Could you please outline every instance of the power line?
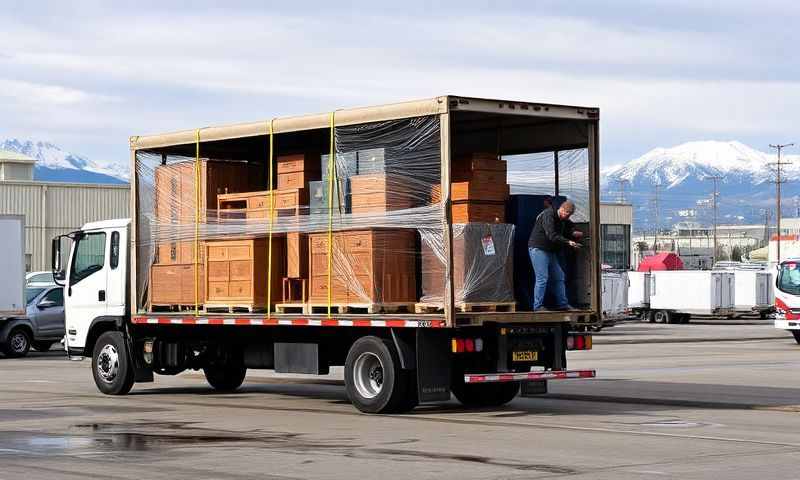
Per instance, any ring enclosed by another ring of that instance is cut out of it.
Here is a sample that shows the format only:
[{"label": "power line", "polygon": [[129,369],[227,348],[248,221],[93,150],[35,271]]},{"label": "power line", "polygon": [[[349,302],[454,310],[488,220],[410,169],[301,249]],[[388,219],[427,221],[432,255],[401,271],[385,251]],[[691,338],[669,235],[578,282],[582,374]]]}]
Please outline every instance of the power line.
[{"label": "power line", "polygon": [[629,180],[625,179],[617,179],[613,181],[618,185],[618,203],[623,204],[625,203],[625,185],[629,183]]},{"label": "power line", "polygon": [[793,146],[793,143],[789,143],[785,144],[771,144],[768,146],[777,150],[777,162],[770,163],[769,165],[776,165],[776,179],[774,182],[776,185],[776,202],[777,206],[776,211],[777,249],[777,262],[781,263],[781,185],[784,181],[781,176],[782,166],[791,164],[791,162],[782,162],[781,159],[782,148]]}]

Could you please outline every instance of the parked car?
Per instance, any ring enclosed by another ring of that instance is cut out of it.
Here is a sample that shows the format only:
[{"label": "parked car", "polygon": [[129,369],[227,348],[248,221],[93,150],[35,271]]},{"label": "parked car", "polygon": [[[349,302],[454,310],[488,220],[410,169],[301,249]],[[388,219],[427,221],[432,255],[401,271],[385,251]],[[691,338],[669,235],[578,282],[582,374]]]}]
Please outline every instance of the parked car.
[{"label": "parked car", "polygon": [[46,351],[65,335],[64,297],[62,286],[53,285],[26,288],[26,315],[13,317],[0,318],[0,350],[8,357],[22,357],[28,354],[30,348],[40,351]]},{"label": "parked car", "polygon": [[26,283],[26,287],[31,287],[38,286],[36,287],[49,286],[56,285],[51,271],[39,271],[35,272],[31,272],[27,273],[25,279]]}]

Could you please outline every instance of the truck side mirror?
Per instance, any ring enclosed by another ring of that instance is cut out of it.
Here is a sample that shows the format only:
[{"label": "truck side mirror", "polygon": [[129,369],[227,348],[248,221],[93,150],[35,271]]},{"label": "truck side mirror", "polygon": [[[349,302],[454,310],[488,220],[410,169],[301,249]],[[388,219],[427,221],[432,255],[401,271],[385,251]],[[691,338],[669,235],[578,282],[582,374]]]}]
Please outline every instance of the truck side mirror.
[{"label": "truck side mirror", "polygon": [[55,301],[51,300],[43,300],[36,306],[40,309],[45,309],[54,307],[57,305]]},{"label": "truck side mirror", "polygon": [[54,278],[56,282],[64,280],[66,276],[62,266],[61,245],[61,235],[52,239],[51,250],[51,267]]}]

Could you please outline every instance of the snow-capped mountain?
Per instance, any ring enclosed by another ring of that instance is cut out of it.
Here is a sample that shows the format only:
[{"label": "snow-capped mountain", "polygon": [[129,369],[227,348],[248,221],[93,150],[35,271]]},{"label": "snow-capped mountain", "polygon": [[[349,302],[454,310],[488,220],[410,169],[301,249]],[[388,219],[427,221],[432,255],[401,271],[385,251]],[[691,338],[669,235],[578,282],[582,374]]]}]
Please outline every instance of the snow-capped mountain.
[{"label": "snow-capped mountain", "polygon": [[[685,143],[671,148],[656,148],[625,164],[604,169],[602,173],[602,190],[605,198],[617,198],[620,188],[619,181],[625,181],[626,198],[635,205],[638,220],[651,225],[655,220],[654,213],[655,188],[658,184],[659,211],[663,227],[685,218],[678,217],[678,211],[698,211],[695,220],[707,221],[711,210],[707,207],[713,191],[712,177],[721,177],[718,181],[719,195],[718,199],[721,222],[741,216],[745,222],[763,222],[763,209],[774,208],[775,189],[774,185],[776,154],[757,150],[737,141],[697,141]],[[784,213],[794,216],[800,190],[800,154],[784,154],[781,161],[791,163],[782,167],[785,184],[783,183]]]},{"label": "snow-capped mountain", "polygon": [[35,180],[95,183],[127,183],[129,178],[129,169],[126,164],[115,163],[111,162],[99,163],[73,153],[65,151],[58,146],[48,142],[14,139],[7,139],[0,142],[0,149],[14,151],[28,156],[36,160],[34,175]]}]

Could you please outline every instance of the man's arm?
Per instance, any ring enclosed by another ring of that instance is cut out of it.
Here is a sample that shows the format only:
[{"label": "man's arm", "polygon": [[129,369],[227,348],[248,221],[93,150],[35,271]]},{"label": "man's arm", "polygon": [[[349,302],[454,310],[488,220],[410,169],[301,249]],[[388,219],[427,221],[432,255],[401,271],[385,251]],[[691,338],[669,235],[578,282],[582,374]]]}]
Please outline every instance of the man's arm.
[{"label": "man's arm", "polygon": [[569,239],[561,235],[556,229],[555,224],[555,220],[553,215],[546,214],[542,216],[542,226],[546,236],[552,242],[557,242],[565,244],[570,244],[571,242]]}]

